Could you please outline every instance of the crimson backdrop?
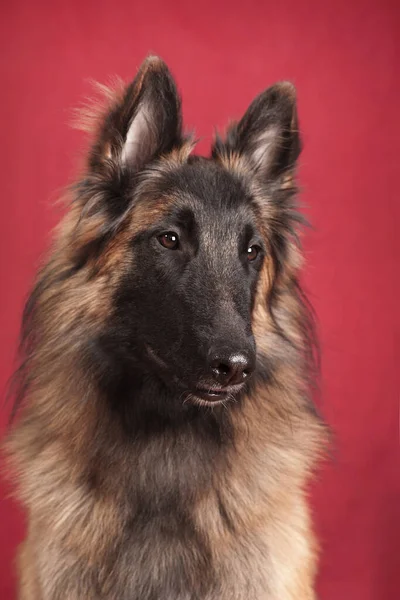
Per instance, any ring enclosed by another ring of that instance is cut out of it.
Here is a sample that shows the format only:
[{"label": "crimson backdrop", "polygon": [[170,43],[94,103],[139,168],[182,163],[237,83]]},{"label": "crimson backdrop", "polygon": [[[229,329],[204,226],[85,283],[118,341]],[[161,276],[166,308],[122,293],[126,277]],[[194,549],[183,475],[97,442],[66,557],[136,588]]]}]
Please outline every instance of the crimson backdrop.
[{"label": "crimson backdrop", "polygon": [[[34,2],[17,0],[2,7],[0,41],[1,94],[0,107],[4,123],[0,152],[2,197],[0,249],[1,265],[1,388],[11,372],[23,300],[56,216],[49,206],[75,171],[77,152],[84,147],[83,137],[68,127],[72,110],[90,90],[89,77],[104,82],[114,73],[130,79],[148,51],[159,53],[170,65],[182,90],[186,122],[207,138],[200,147],[206,151],[213,125],[223,126],[229,117],[240,116],[255,94],[276,80],[290,78],[298,87],[300,115],[305,144],[301,162],[301,179],[309,215],[317,230],[308,237],[306,283],[320,320],[323,355],[323,391],[326,417],[338,435],[336,462],[324,470],[313,496],[317,525],[323,548],[319,589],[322,600],[396,600],[400,583],[398,556],[400,526],[396,444],[397,436],[394,328],[397,320],[395,284],[398,244],[395,234],[395,197],[398,193],[399,99],[397,34],[399,30],[399,5],[389,0],[285,2],[227,1],[186,2],[85,1],[81,0]],[[13,555],[24,530],[20,513],[6,497],[0,504],[0,599],[13,599]],[[1,420],[4,428],[7,410]]]}]

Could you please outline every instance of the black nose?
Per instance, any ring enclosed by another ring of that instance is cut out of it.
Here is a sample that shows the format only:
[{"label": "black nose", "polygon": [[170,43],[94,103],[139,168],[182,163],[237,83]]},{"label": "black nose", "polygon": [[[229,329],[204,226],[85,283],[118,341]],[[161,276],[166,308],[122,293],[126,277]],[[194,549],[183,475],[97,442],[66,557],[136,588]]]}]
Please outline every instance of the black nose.
[{"label": "black nose", "polygon": [[239,384],[245,381],[251,375],[254,370],[254,360],[248,353],[242,352],[223,352],[213,352],[210,356],[209,363],[213,377],[217,382],[224,386]]}]

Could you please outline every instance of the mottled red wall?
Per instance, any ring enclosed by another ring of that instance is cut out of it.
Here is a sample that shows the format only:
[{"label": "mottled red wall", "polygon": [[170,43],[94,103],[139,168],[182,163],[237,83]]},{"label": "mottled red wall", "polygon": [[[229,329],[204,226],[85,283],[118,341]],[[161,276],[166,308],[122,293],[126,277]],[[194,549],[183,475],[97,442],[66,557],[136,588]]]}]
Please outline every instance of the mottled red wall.
[{"label": "mottled red wall", "polygon": [[[326,468],[312,497],[323,550],[319,588],[322,600],[397,600],[400,583],[398,549],[400,536],[397,397],[399,378],[396,372],[394,330],[398,320],[399,233],[395,229],[395,200],[398,196],[399,104],[399,4],[391,0],[282,2],[235,1],[169,2],[103,1],[34,2],[19,0],[2,5],[0,17],[1,144],[0,261],[1,268],[0,321],[1,349],[0,384],[3,390],[11,370],[23,300],[56,216],[50,207],[64,185],[70,181],[84,145],[84,136],[68,128],[73,108],[90,92],[89,77],[104,82],[114,73],[130,79],[148,51],[159,53],[170,65],[182,90],[186,123],[207,139],[200,146],[206,151],[214,125],[223,126],[229,117],[240,116],[255,94],[278,79],[292,79],[298,87],[300,115],[305,144],[301,162],[303,198],[315,228],[306,241],[306,284],[320,320],[323,355],[323,390],[325,413],[336,433],[337,448],[334,465]],[[22,517],[8,498],[0,503],[0,598],[13,599],[12,559],[23,530]]]}]

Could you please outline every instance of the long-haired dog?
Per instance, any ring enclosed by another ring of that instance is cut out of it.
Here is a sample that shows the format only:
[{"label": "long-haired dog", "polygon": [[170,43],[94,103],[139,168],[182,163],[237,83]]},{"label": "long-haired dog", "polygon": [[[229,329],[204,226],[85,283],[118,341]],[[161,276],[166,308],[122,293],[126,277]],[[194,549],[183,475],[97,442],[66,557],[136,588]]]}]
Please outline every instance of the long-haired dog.
[{"label": "long-haired dog", "polygon": [[39,274],[24,313],[17,399],[18,417],[7,442],[18,483],[18,495],[28,514],[28,533],[19,553],[20,599],[31,600],[314,600],[317,546],[313,535],[305,488],[323,446],[326,431],[311,402],[313,331],[309,310],[298,281],[300,261],[295,171],[300,148],[294,86],[284,81],[259,94],[240,121],[231,125],[224,139],[216,138],[210,158],[191,156],[193,144],[182,132],[180,101],[170,71],[158,57],[148,57],[131,84],[108,98],[108,106],[96,121],[94,139],[83,176],[73,189],[69,211],[60,225],[49,260]]}]

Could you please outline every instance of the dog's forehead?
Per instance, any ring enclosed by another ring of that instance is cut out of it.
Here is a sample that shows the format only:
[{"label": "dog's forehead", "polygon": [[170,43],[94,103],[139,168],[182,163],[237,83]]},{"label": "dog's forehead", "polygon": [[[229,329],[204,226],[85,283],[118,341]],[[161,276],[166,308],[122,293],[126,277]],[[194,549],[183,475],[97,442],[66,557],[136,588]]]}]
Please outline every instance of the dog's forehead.
[{"label": "dog's forehead", "polygon": [[135,235],[140,231],[159,226],[169,227],[175,223],[183,227],[196,225],[198,233],[206,230],[217,235],[231,233],[232,235],[239,234],[245,229],[259,230],[259,211],[249,182],[212,160],[201,157],[196,157],[186,163],[173,168],[165,163],[147,171],[136,197],[131,214],[131,230]]},{"label": "dog's forehead", "polygon": [[253,214],[253,206],[251,200],[251,195],[245,181],[230,172],[213,161],[204,159],[198,159],[184,165],[174,173],[170,180],[172,194],[178,199],[177,204],[181,207],[187,207],[191,209],[197,221],[206,223],[210,220],[221,219],[232,222],[239,222],[243,220],[250,220]]}]

